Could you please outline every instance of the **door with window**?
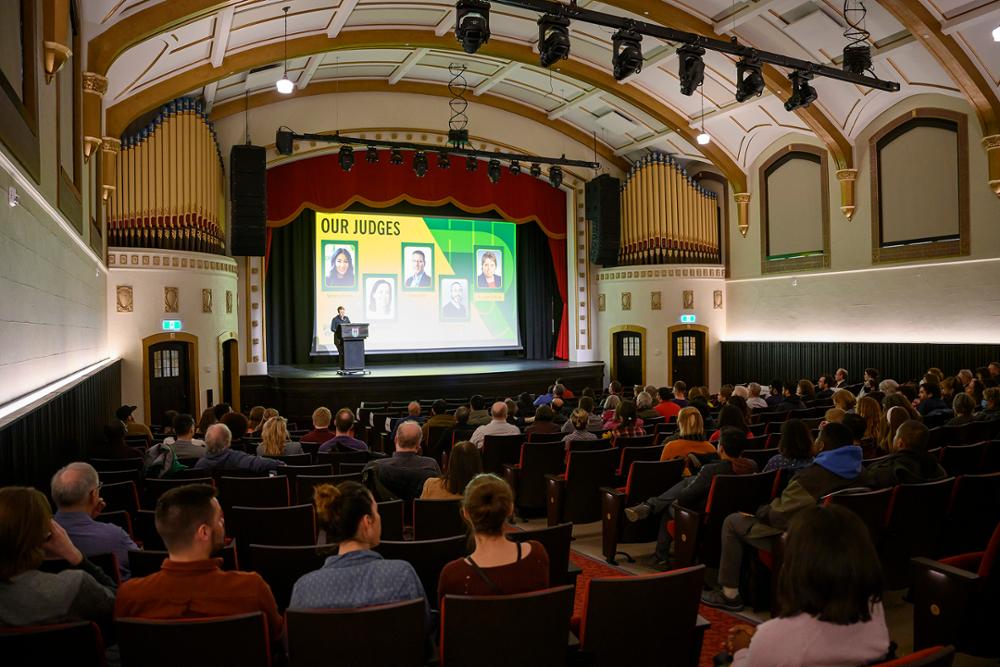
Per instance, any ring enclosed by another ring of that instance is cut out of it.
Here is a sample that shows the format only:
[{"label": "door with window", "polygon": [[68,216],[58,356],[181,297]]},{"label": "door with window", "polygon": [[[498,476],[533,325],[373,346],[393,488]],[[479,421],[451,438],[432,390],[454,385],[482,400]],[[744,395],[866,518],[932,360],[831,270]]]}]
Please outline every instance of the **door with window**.
[{"label": "door with window", "polygon": [[706,385],[705,366],[706,356],[706,332],[694,329],[670,331],[671,382],[683,381],[690,387]]},{"label": "door with window", "polygon": [[234,337],[223,342],[221,348],[221,384],[222,402],[230,404],[234,411],[239,411],[239,386],[238,363],[238,342]]},{"label": "door with window", "polygon": [[613,334],[615,362],[615,378],[626,387],[643,383],[643,339],[642,334],[630,331],[621,331]]},{"label": "door with window", "polygon": [[192,397],[190,393],[189,343],[176,341],[172,341],[150,345],[148,352],[150,411],[146,418],[149,423],[160,424],[166,410],[175,410],[181,413],[192,414]]}]

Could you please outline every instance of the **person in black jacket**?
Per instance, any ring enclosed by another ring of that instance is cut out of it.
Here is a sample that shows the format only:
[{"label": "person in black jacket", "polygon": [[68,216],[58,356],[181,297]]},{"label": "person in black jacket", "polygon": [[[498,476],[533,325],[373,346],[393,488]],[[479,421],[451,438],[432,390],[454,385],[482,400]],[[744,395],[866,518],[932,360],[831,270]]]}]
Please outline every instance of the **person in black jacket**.
[{"label": "person in black jacket", "polygon": [[796,383],[790,381],[783,383],[783,393],[782,400],[773,407],[774,411],[778,412],[805,409],[805,405],[796,393],[797,389]]},{"label": "person in black jacket", "polygon": [[673,517],[673,505],[675,501],[683,507],[698,510],[704,509],[711,487],[713,478],[717,475],[741,475],[757,472],[756,462],[741,456],[747,445],[746,431],[734,427],[724,427],[720,435],[720,460],[703,466],[696,476],[692,476],[684,479],[659,496],[650,498],[644,502],[625,510],[626,518],[633,522],[641,520],[651,515],[668,514],[660,522],[659,534],[652,564],[655,569],[668,569],[671,537],[666,527],[668,520]]},{"label": "person in black jacket", "polygon": [[895,452],[881,461],[871,464],[863,474],[865,485],[874,488],[883,488],[903,484],[928,482],[945,478],[947,474],[934,456],[928,453],[929,430],[925,424],[916,420],[908,420],[903,423],[897,431],[893,445]]}]

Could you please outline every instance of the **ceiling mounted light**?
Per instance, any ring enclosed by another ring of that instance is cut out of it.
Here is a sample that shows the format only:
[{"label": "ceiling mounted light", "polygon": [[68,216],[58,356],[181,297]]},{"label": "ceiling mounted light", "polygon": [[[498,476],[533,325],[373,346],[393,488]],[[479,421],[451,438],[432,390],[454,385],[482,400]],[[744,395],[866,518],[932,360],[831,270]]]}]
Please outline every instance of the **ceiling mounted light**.
[{"label": "ceiling mounted light", "polygon": [[557,164],[550,167],[548,176],[550,185],[555,188],[559,188],[563,180],[563,171]]},{"label": "ceiling mounted light", "polygon": [[489,161],[487,173],[491,182],[495,184],[499,182],[501,178],[501,164],[499,160],[494,158]]},{"label": "ceiling mounted light", "polygon": [[704,78],[704,64],[703,57],[706,49],[690,44],[685,44],[676,51],[679,58],[679,76],[682,94],[689,96],[693,94],[698,87],[702,85]]},{"label": "ceiling mounted light", "polygon": [[447,170],[450,166],[450,159],[448,153],[444,151],[438,152],[437,165],[438,169]]},{"label": "ceiling mounted light", "polygon": [[696,136],[696,140],[699,145],[708,145],[711,141],[711,136],[706,132],[702,128],[702,131]]},{"label": "ceiling mounted light", "polygon": [[366,153],[366,161],[371,164],[375,164],[379,162],[379,157],[377,149],[375,146],[368,146]]},{"label": "ceiling mounted light", "polygon": [[530,172],[529,172],[532,177],[537,178],[541,176],[542,171],[540,165],[537,163],[533,163],[530,168]]},{"label": "ceiling mounted light", "polygon": [[471,172],[475,172],[478,167],[478,162],[475,157],[469,156],[466,160],[466,167],[467,171]]},{"label": "ceiling mounted light", "polygon": [[992,32],[992,37],[995,42],[1000,42],[1000,26],[997,26]]},{"label": "ceiling mounted light", "polygon": [[463,49],[466,53],[473,54],[484,44],[488,43],[490,37],[489,16],[490,6],[489,2],[482,0],[459,0],[456,5],[456,27],[455,32],[457,40],[462,44]]},{"label": "ceiling mounted light", "polygon": [[339,153],[339,162],[340,166],[344,172],[350,172],[354,164],[354,154],[353,149],[349,146],[341,146]]},{"label": "ceiling mounted light", "polygon": [[510,163],[509,170],[511,175],[516,176],[521,173],[521,167],[519,162],[515,160]]},{"label": "ceiling mounted light", "polygon": [[398,166],[404,163],[403,157],[399,149],[392,149],[390,156],[390,164]]},{"label": "ceiling mounted light", "polygon": [[788,76],[792,82],[792,94],[785,103],[784,106],[787,111],[791,111],[808,106],[818,98],[817,91],[808,83],[813,77],[811,72],[796,71]]},{"label": "ceiling mounted light", "polygon": [[540,63],[542,67],[547,68],[559,61],[568,57],[570,53],[569,19],[549,14],[545,14],[538,19]]},{"label": "ceiling mounted light", "polygon": [[428,159],[426,153],[423,151],[418,151],[414,154],[413,163],[413,169],[417,178],[423,178],[426,174],[428,170]]},{"label": "ceiling mounted light", "polygon": [[282,10],[284,14],[284,37],[283,41],[284,51],[283,70],[282,77],[276,81],[276,88],[279,93],[284,94],[290,94],[294,89],[294,85],[292,81],[288,79],[287,70],[287,21],[289,6],[285,6]]},{"label": "ceiling mounted light", "polygon": [[613,66],[613,76],[619,82],[632,75],[640,72],[644,61],[641,48],[642,35],[632,30],[621,29],[612,36],[613,52],[612,62]]},{"label": "ceiling mounted light", "polygon": [[737,86],[735,98],[738,102],[743,102],[751,97],[760,96],[764,90],[765,84],[761,69],[762,65],[759,60],[750,58],[744,58],[737,62]]}]

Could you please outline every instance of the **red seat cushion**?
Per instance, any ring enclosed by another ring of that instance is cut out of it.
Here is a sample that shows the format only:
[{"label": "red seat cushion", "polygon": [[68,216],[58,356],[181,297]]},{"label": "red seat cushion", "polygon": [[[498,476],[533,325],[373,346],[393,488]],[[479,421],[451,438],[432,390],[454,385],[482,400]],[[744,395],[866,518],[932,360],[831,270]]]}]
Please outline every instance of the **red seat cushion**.
[{"label": "red seat cushion", "polygon": [[675,537],[675,520],[669,520],[666,525],[667,530],[672,539]]}]

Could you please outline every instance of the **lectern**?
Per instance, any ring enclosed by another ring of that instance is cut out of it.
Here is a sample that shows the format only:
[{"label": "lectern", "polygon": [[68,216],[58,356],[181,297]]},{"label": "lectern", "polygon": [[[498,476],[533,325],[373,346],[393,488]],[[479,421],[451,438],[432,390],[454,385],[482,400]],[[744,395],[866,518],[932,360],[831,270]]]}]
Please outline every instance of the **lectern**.
[{"label": "lectern", "polygon": [[343,352],[340,365],[343,372],[364,372],[365,366],[365,349],[364,341],[368,336],[369,327],[368,323],[351,323],[337,327],[336,337],[341,339]]}]

